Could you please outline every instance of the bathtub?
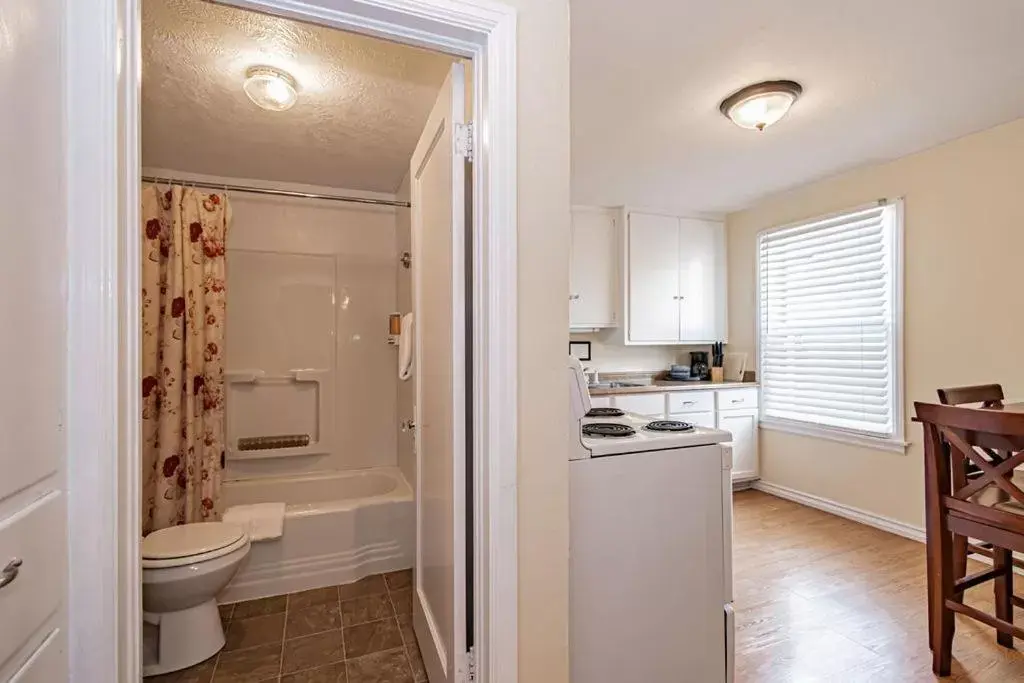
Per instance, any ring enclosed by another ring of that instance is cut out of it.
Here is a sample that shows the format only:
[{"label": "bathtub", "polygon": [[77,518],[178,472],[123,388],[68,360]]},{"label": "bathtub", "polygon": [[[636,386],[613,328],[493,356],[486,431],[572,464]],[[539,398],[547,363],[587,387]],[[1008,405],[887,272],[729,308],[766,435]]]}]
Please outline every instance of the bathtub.
[{"label": "bathtub", "polygon": [[374,468],[347,472],[265,478],[223,482],[222,493],[225,506],[266,502],[286,502],[283,536],[279,539],[253,543],[248,557],[233,580],[217,599],[223,603],[265,597],[325,586],[347,583],[372,574],[412,567],[415,542],[415,511],[412,491],[398,468]]}]

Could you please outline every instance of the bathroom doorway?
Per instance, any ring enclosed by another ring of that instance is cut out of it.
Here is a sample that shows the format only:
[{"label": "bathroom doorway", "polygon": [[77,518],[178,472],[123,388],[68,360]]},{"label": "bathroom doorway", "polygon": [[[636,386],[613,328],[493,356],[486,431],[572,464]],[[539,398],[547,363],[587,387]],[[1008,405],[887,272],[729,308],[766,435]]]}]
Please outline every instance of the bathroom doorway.
[{"label": "bathroom doorway", "polygon": [[[201,3],[219,9],[258,9],[278,21],[297,19],[323,27],[353,31],[359,39],[370,33],[419,48],[432,47],[452,56],[454,65],[439,88],[447,93],[449,114],[440,128],[450,137],[449,143],[472,161],[472,165],[452,158],[446,177],[456,191],[447,201],[449,215],[456,216],[466,207],[466,200],[477,209],[466,222],[464,239],[455,231],[445,258],[453,266],[449,276],[465,307],[462,315],[451,318],[450,374],[457,389],[446,397],[454,417],[462,413],[463,428],[459,431],[457,419],[449,425],[447,439],[464,440],[465,459],[459,464],[457,448],[446,448],[443,442],[435,446],[437,452],[450,451],[452,466],[441,470],[436,481],[446,481],[448,511],[441,510],[430,524],[436,529],[448,528],[448,538],[432,542],[424,537],[424,520],[432,517],[422,509],[438,506],[437,487],[420,494],[413,521],[417,535],[414,552],[418,569],[410,598],[417,607],[414,630],[421,645],[428,638],[430,649],[426,664],[434,681],[463,681],[472,673],[479,680],[486,680],[487,670],[510,672],[514,681],[515,643],[514,615],[515,599],[514,488],[508,489],[511,471],[514,482],[514,411],[509,415],[506,408],[514,405],[515,383],[487,382],[492,367],[514,368],[514,329],[515,319],[514,306],[500,305],[503,293],[511,298],[514,288],[514,250],[507,248],[516,238],[508,213],[496,213],[500,208],[514,206],[514,173],[509,177],[508,169],[514,169],[514,117],[506,115],[515,95],[512,83],[505,81],[510,73],[494,70],[514,54],[514,35],[506,34],[512,16],[486,12],[475,20],[476,31],[468,31],[439,22],[380,7],[371,12],[371,4],[361,5],[355,14],[342,13],[336,8],[306,6],[305,12],[268,2]],[[387,466],[359,461],[370,449],[350,448],[351,466],[331,471],[325,482],[324,461],[338,456],[335,452],[312,452],[343,441],[358,441],[370,422],[380,417],[377,412],[367,413],[358,421],[363,429],[346,428],[341,419],[328,426],[325,415],[337,416],[337,404],[343,398],[336,382],[342,374],[337,364],[338,349],[324,346],[306,350],[314,356],[319,352],[335,353],[335,368],[326,368],[316,363],[294,363],[286,369],[291,377],[279,377],[257,362],[233,365],[229,355],[225,369],[225,391],[227,411],[223,468],[231,497],[240,505],[264,502],[268,482],[278,479],[274,498],[296,496],[294,505],[306,505],[310,496],[319,503],[325,502],[316,487],[336,493],[341,489],[353,489],[361,499],[390,496],[400,504],[402,479],[406,477],[398,451],[400,440],[411,436],[400,432],[391,434],[395,444],[394,475],[388,483]],[[161,200],[169,189],[175,202],[178,195],[194,194],[200,206],[205,203],[231,202],[233,230],[248,213],[249,237],[252,241],[281,239],[264,225],[253,230],[252,223],[283,213],[281,207],[259,202],[269,196],[279,203],[289,201],[335,202],[339,194],[362,205],[369,222],[381,222],[381,213],[391,212],[390,219],[396,224],[404,202],[399,185],[390,193],[338,183],[325,184],[297,182],[256,173],[214,172],[215,168],[180,169],[180,164],[147,164],[145,104],[147,65],[143,60],[142,159],[140,164],[137,150],[126,150],[123,159],[128,170],[124,175],[122,215],[126,226],[142,224],[137,198],[140,190],[130,187],[133,167],[152,189],[153,196]],[[331,264],[307,238],[305,252],[292,249],[239,248],[237,263],[229,264],[226,351],[232,353],[232,329],[245,330],[239,339],[250,341],[267,332],[265,311],[262,321],[255,312],[269,302],[274,304],[279,319],[287,320],[303,341],[315,338],[304,328],[312,317],[310,309],[329,299],[340,307],[353,286],[339,281],[342,260],[335,254]],[[132,635],[133,616],[141,602],[138,588],[129,586],[141,550],[128,547],[123,536],[105,541],[117,549],[123,576],[115,588],[122,593],[118,617],[122,646],[119,656],[120,680],[133,680],[131,671],[140,669],[139,633]],[[266,578],[275,573],[287,583],[301,573],[309,579],[313,562],[302,565],[299,558],[288,557],[295,562],[263,567],[239,587],[238,598],[266,599],[276,595],[261,595],[257,588],[267,583]],[[125,391],[120,440],[124,463],[139,462],[138,454],[131,451],[139,430],[127,424],[129,415],[137,416],[138,403]],[[129,236],[120,266],[126,310],[139,296],[132,292],[131,254],[145,255]],[[399,568],[393,568],[383,563],[379,568],[390,577],[383,580],[388,601],[397,614],[404,579]],[[256,396],[260,387],[275,392],[281,383],[295,395],[286,402],[297,407],[274,412],[266,400]],[[232,318],[232,273],[250,274],[248,292],[242,286],[238,310],[239,323]],[[477,122],[494,122],[488,133],[472,132],[450,116],[454,111],[464,114],[468,108]],[[430,153],[438,140],[433,135],[426,143],[419,167],[413,167],[409,185],[410,195],[416,196],[416,170],[429,169]],[[404,422],[414,430],[422,426],[420,415],[399,415],[397,390],[391,400],[396,404],[391,425],[394,431]],[[115,487],[129,494],[139,494],[143,481],[123,469]],[[126,119],[123,134],[140,124],[132,106],[140,92],[129,87],[126,92]],[[358,372],[366,372],[369,364],[357,360],[352,363],[350,382],[372,395],[374,390]],[[462,59],[476,67],[470,70],[471,99],[455,97],[463,68]],[[349,341],[362,340],[377,333],[361,329],[339,330],[336,320],[334,329],[327,333],[338,343],[345,332]],[[128,495],[119,521],[122,529],[130,530],[143,513],[129,508],[132,495]],[[216,142],[204,146],[211,161],[234,161],[231,151],[216,147]],[[270,288],[278,294],[268,297],[268,283],[296,282],[298,273],[302,273],[297,291],[281,297],[282,287]],[[264,446],[283,430],[290,436],[306,437],[270,448],[247,448],[252,445]],[[306,530],[312,539],[336,536],[329,531],[343,528],[346,522],[332,521],[333,527]],[[282,423],[270,430],[272,434],[248,434],[252,429],[232,428],[275,421]],[[134,35],[130,29],[125,37],[129,48],[136,45],[145,55],[145,34]],[[274,148],[269,137],[255,136],[254,145],[264,146],[265,156],[272,157]],[[247,457],[244,453],[291,450],[286,457]],[[288,595],[301,595],[327,586],[293,585]],[[420,258],[429,263],[431,257],[415,245],[409,251],[414,265]],[[364,294],[380,293],[379,281],[368,275]],[[125,341],[130,358],[141,352],[129,336]],[[119,322],[138,320],[138,313],[123,310]],[[257,360],[264,351],[248,349],[238,355]],[[416,225],[417,202],[414,198],[407,220]],[[430,201],[437,193],[425,192],[420,204],[429,211]],[[402,285],[392,279],[396,313],[404,311],[397,303],[397,291]],[[185,144],[170,142],[168,153],[180,153]],[[227,609],[230,640],[230,621],[247,619]],[[371,201],[382,199],[381,194],[391,194],[393,205]],[[317,219],[301,219],[295,223],[307,229]],[[324,663],[331,666],[348,663],[349,657]],[[173,119],[184,111],[166,107],[167,112]],[[395,247],[401,239],[393,228],[391,246]],[[381,319],[380,336],[386,338],[386,318]],[[125,387],[132,386],[130,369],[125,372]],[[226,243],[227,259],[232,260],[230,236]],[[160,0],[147,0],[144,9],[159,5]],[[378,551],[389,541],[380,540],[371,550]],[[186,89],[199,86],[194,76],[186,85]],[[402,512],[384,515],[393,523]],[[298,85],[297,90],[302,97],[302,82],[289,73]],[[360,242],[365,249],[378,234]],[[176,82],[174,77],[162,79],[162,86]],[[398,547],[388,559],[394,559],[404,551]],[[257,165],[242,161],[242,166],[253,170]],[[316,558],[317,571],[322,571],[322,558]],[[335,377],[317,375],[332,369]],[[491,534],[491,529],[504,529],[503,535]],[[350,409],[358,413],[366,400]],[[401,269],[397,258],[388,267]],[[330,191],[311,191],[310,184]],[[468,602],[470,593],[479,597],[472,604]],[[454,298],[452,312],[459,308],[459,301]],[[335,554],[343,555],[352,549],[339,549]],[[471,168],[478,169],[475,176],[465,173]],[[310,384],[313,391],[303,391],[303,384]],[[446,209],[442,205],[431,210],[435,213]],[[388,555],[386,547],[375,559]],[[179,9],[189,3],[171,3]],[[239,396],[231,398],[234,384]],[[282,655],[279,672],[285,673]],[[247,406],[233,415],[234,407]],[[447,574],[436,575],[443,565]],[[294,417],[296,428],[286,421]],[[320,214],[328,210],[317,204]],[[491,578],[501,576],[502,585]],[[288,569],[301,569],[290,576]],[[289,639],[284,625],[283,640]],[[302,413],[314,413],[313,420]],[[459,169],[467,180],[453,171]],[[469,365],[458,366],[468,358]],[[430,441],[425,434],[419,441]],[[465,514],[469,509],[479,514]]]}]

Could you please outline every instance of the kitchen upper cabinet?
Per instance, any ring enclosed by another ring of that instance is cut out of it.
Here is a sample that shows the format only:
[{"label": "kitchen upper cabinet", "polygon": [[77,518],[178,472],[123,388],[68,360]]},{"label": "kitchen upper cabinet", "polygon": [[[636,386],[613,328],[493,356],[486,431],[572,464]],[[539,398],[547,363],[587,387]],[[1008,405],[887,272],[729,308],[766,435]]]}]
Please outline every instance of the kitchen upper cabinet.
[{"label": "kitchen upper cabinet", "polygon": [[680,238],[679,223],[676,217],[633,213],[629,215],[628,235],[627,286],[628,318],[627,342],[640,343],[678,343],[680,332],[679,268]]},{"label": "kitchen upper cabinet", "polygon": [[669,216],[629,212],[626,233],[626,289],[627,321],[624,337],[626,344],[660,344],[707,343],[726,340],[726,270],[724,225],[718,222]]},{"label": "kitchen upper cabinet", "polygon": [[618,282],[618,237],[615,212],[601,208],[574,207],[572,213],[570,277],[570,328],[580,330],[613,327],[617,325],[616,305]]},{"label": "kitchen upper cabinet", "polygon": [[680,304],[680,340],[709,342],[726,340],[726,327],[727,321],[725,232],[722,223],[684,218],[679,220],[679,282]]}]

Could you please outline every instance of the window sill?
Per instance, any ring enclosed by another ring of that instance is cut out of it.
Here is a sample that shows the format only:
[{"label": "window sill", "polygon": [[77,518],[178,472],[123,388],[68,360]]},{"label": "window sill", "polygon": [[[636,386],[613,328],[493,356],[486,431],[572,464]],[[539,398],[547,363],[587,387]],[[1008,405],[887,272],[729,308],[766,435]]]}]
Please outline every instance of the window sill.
[{"label": "window sill", "polygon": [[905,454],[909,443],[899,439],[879,438],[826,427],[769,418],[762,418],[758,424],[762,429],[823,439],[872,449]]}]

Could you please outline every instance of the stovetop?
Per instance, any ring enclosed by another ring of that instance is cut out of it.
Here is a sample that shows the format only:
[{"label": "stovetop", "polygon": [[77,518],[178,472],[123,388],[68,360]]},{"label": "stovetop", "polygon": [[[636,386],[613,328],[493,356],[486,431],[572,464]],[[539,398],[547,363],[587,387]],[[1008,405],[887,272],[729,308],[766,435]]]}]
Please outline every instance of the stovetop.
[{"label": "stovetop", "polygon": [[692,424],[680,421],[670,420],[659,420],[648,423],[644,428],[649,431],[676,433],[687,432],[691,432],[696,428]]},{"label": "stovetop", "polygon": [[[589,450],[593,456],[610,455],[691,447],[731,441],[731,436],[726,432],[671,420],[658,420],[629,413],[619,417],[585,417],[580,420],[580,440],[585,449]],[[600,425],[617,425],[610,429]],[[680,429],[679,424],[685,425]]]}]

